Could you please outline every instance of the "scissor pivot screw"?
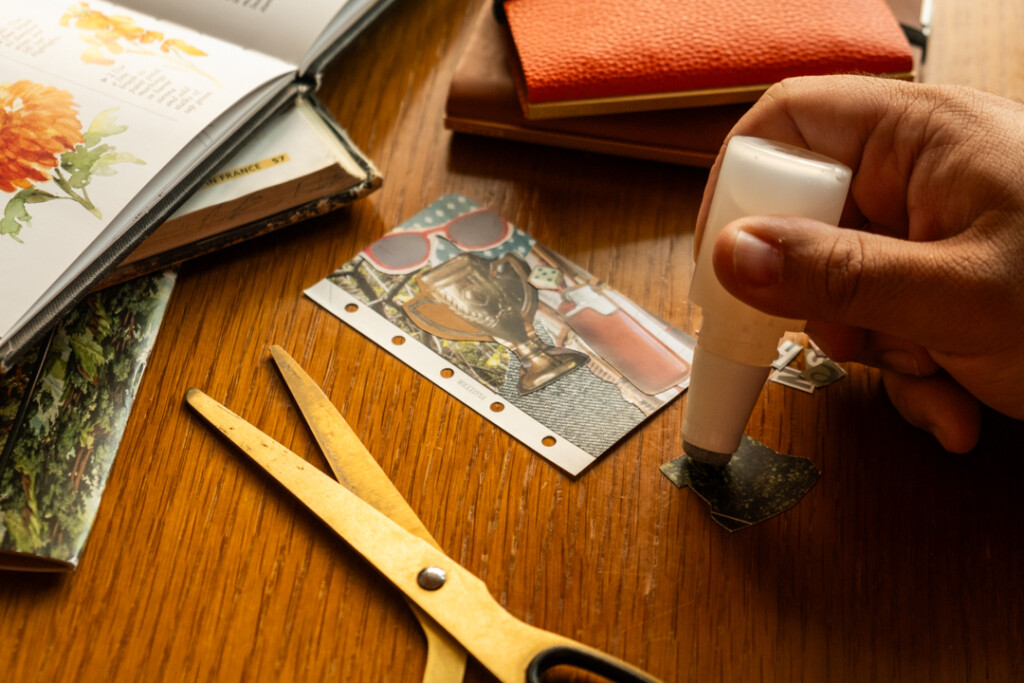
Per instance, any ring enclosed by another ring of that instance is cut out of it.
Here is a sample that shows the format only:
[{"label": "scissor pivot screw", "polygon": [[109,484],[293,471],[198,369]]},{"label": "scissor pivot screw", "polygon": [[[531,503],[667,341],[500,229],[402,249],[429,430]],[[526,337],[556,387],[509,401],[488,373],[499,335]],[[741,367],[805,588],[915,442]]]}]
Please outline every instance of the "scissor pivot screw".
[{"label": "scissor pivot screw", "polygon": [[420,587],[426,590],[434,591],[442,587],[446,581],[446,573],[440,568],[431,566],[425,568],[420,571],[417,577],[417,582]]}]

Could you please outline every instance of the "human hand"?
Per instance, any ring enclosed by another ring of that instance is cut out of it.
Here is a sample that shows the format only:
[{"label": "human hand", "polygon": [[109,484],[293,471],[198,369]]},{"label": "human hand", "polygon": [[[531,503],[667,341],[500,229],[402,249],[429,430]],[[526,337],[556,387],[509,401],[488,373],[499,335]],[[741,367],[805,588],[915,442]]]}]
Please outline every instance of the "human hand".
[{"label": "human hand", "polygon": [[[770,314],[808,320],[807,332],[835,361],[853,360],[880,367],[889,398],[906,420],[933,433],[946,450],[965,453],[976,445],[981,424],[979,401],[1013,418],[1024,419],[1024,105],[967,88],[930,86],[859,76],[793,78],[772,87],[732,131],[801,146],[829,156],[853,169],[851,189],[839,228],[795,217],[748,217],[729,223],[712,246],[715,272],[723,287],[745,302]],[[698,219],[695,252],[700,242],[721,157],[713,168]]]}]

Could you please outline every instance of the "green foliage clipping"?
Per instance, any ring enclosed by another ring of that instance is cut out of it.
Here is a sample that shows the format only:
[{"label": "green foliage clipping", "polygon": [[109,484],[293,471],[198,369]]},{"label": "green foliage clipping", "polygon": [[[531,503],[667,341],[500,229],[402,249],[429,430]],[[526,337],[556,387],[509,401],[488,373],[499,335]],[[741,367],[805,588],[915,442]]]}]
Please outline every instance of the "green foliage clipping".
[{"label": "green foliage clipping", "polygon": [[[173,274],[156,274],[95,293],[74,309],[55,331],[33,392],[26,397],[26,390],[39,356],[25,358],[20,366],[0,377],[0,550],[20,552],[75,563],[88,535],[148,357],[173,285]],[[15,416],[24,400],[28,400],[22,421],[16,424]]]},{"label": "green foliage clipping", "polygon": [[109,109],[98,114],[83,135],[83,141],[61,155],[59,166],[53,170],[51,180],[64,194],[54,194],[33,186],[19,191],[7,203],[0,221],[0,236],[6,235],[21,243],[19,234],[32,220],[27,206],[54,200],[70,200],[78,203],[99,219],[103,215],[88,196],[88,187],[94,176],[111,176],[115,174],[114,165],[124,163],[144,164],[145,162],[131,154],[117,151],[115,147],[105,142],[105,138],[127,131],[127,126],[118,124],[114,116],[116,109]]}]

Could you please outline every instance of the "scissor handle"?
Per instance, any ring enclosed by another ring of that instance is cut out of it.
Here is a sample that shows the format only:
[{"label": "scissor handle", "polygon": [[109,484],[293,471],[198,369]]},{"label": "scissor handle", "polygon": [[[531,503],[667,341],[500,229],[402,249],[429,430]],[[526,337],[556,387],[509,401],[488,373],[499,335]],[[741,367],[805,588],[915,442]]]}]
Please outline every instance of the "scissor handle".
[{"label": "scissor handle", "polygon": [[650,677],[622,663],[592,651],[568,646],[555,646],[538,653],[531,661],[527,670],[527,683],[542,683],[542,678],[548,671],[557,666],[568,666],[601,676],[617,683],[657,683],[656,679]]}]

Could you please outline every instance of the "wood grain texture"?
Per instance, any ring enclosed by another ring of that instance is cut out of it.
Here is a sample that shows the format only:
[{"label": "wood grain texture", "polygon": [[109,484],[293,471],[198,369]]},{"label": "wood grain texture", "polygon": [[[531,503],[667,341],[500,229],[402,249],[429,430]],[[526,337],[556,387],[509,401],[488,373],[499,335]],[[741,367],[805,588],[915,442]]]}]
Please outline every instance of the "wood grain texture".
[{"label": "wood grain texture", "polygon": [[[753,528],[730,535],[712,522],[703,503],[663,478],[657,467],[682,452],[678,429],[685,401],[672,403],[576,481],[571,480],[299,294],[390,228],[446,192],[466,193],[664,317],[692,330],[685,300],[694,218],[707,174],[702,170],[453,135],[442,130],[446,86],[478,8],[477,0],[399,1],[330,68],[321,93],[329,108],[386,175],[382,190],[352,207],[188,265],[181,273],[80,568],[69,576],[0,575],[0,658],[4,681],[419,681],[425,657],[423,639],[404,601],[379,575],[184,407],[185,389],[196,385],[316,465],[327,468],[270,361],[268,346],[282,344],[325,389],[446,552],[479,576],[508,610],[525,621],[600,648],[669,681],[1009,681],[1024,670],[1024,537],[1022,424],[987,414],[984,444],[972,456],[951,457],[901,420],[888,403],[876,373],[852,366],[848,378],[812,396],[770,385],[755,410],[749,432],[768,446],[814,459],[824,476],[796,508]],[[1024,97],[1024,14],[1017,0],[939,0],[926,79],[975,85],[1018,99]],[[472,663],[467,681],[493,680]]]}]

